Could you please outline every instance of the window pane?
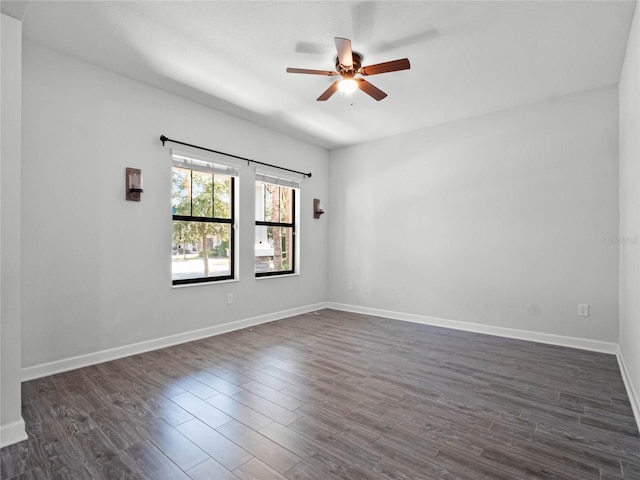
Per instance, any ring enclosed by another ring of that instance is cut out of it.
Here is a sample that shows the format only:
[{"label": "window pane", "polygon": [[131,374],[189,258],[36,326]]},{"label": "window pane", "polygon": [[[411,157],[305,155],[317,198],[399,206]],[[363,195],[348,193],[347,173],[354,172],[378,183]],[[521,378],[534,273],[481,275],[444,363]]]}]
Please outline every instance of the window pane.
[{"label": "window pane", "polygon": [[172,270],[172,280],[178,280],[224,276],[231,276],[230,246],[231,232],[231,225],[218,223],[173,221]]},{"label": "window pane", "polygon": [[261,182],[256,182],[256,220],[259,221],[292,223],[292,205],[293,197],[291,188],[284,187],[272,184]]},{"label": "window pane", "polygon": [[208,217],[213,217],[213,174],[195,171],[192,171],[192,192],[193,216]]},{"label": "window pane", "polygon": [[292,202],[293,198],[292,193],[292,189],[285,187],[278,187],[279,201],[279,221],[277,215],[275,221],[278,221],[288,223],[292,223]]},{"label": "window pane", "polygon": [[214,217],[219,218],[231,218],[231,177],[222,175],[214,175]]},{"label": "window pane", "polygon": [[190,170],[176,167],[173,167],[172,188],[172,215],[191,215],[191,203],[190,199],[191,185],[191,179]]},{"label": "window pane", "polygon": [[293,227],[256,226],[255,265],[255,269],[256,273],[291,271],[293,270]]},{"label": "window pane", "polygon": [[274,222],[280,222],[280,205],[279,186],[269,184],[265,184],[266,191],[265,206],[265,221]]},{"label": "window pane", "polygon": [[264,204],[264,213],[263,217],[264,221],[272,221],[273,203],[273,197],[272,192],[274,186],[265,183],[261,183],[262,193]]}]

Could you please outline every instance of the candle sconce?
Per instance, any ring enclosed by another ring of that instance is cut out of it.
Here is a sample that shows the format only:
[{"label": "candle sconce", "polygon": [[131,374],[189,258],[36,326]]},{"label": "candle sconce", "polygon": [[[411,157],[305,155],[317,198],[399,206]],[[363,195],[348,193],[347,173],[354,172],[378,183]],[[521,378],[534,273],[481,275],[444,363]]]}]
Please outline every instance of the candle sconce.
[{"label": "candle sconce", "polygon": [[319,219],[321,215],[325,213],[323,205],[319,199],[314,199],[313,201],[314,217],[315,219]]},{"label": "candle sconce", "polygon": [[126,200],[133,201],[141,201],[141,193],[143,193],[143,181],[141,171],[140,169],[130,168],[126,168]]}]

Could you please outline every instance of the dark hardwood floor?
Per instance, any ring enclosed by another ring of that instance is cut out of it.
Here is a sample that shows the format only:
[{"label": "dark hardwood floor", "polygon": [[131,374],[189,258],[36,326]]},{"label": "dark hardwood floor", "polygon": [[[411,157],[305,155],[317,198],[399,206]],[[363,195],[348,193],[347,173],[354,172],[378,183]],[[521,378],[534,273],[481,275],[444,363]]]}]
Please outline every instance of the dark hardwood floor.
[{"label": "dark hardwood floor", "polygon": [[640,439],[615,356],[326,310],[23,383],[23,414],[30,440],[2,449],[1,479],[101,479],[112,478],[222,480],[377,479],[640,479]]}]

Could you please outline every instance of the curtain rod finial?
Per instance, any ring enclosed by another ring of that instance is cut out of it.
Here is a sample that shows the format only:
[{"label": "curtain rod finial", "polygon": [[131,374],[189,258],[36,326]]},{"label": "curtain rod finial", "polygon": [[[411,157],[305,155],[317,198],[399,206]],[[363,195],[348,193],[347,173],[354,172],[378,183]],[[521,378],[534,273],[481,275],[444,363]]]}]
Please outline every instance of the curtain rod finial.
[{"label": "curtain rod finial", "polygon": [[164,147],[166,141],[169,140],[166,136],[162,135],[161,134],[160,139]]}]

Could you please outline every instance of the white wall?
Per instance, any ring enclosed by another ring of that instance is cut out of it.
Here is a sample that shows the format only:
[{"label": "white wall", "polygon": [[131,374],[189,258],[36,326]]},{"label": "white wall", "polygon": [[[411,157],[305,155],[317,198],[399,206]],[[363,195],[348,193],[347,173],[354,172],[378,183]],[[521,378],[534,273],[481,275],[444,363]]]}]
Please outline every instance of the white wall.
[{"label": "white wall", "polygon": [[[225,114],[25,41],[23,64],[23,180],[22,184],[23,270],[22,362],[27,368],[104,350],[323,302],[327,297],[327,221],[312,219],[312,198],[327,198],[328,152]],[[157,139],[161,135],[314,174],[301,183],[301,276],[254,280],[253,234],[254,210],[253,167],[241,162],[239,230],[240,282],[172,289],[170,266],[171,223],[170,182],[170,150]],[[140,203],[124,201],[125,167],[142,168],[145,189]],[[234,303],[227,306],[226,293],[234,293]]]},{"label": "white wall", "polygon": [[21,241],[20,223],[21,131],[21,76],[22,26],[20,21],[2,14],[1,19],[1,108],[0,219],[0,390],[0,446],[5,446],[27,438],[21,416],[20,359],[21,344],[20,321],[21,312],[20,293],[21,265],[20,261]]},{"label": "white wall", "polygon": [[639,253],[640,225],[640,48],[640,9],[637,3],[634,16],[619,86],[620,120],[620,297],[620,320],[619,343],[635,398],[636,414],[640,422],[640,347],[640,257]]},{"label": "white wall", "polygon": [[[608,342],[618,342],[618,248],[614,241],[618,234],[618,122],[617,90],[615,86],[448,124],[330,152],[330,199],[328,203],[330,264],[329,299],[333,302],[401,313]],[[579,302],[591,304],[590,317],[576,316]],[[353,282],[353,291],[347,289],[347,282]]]}]

